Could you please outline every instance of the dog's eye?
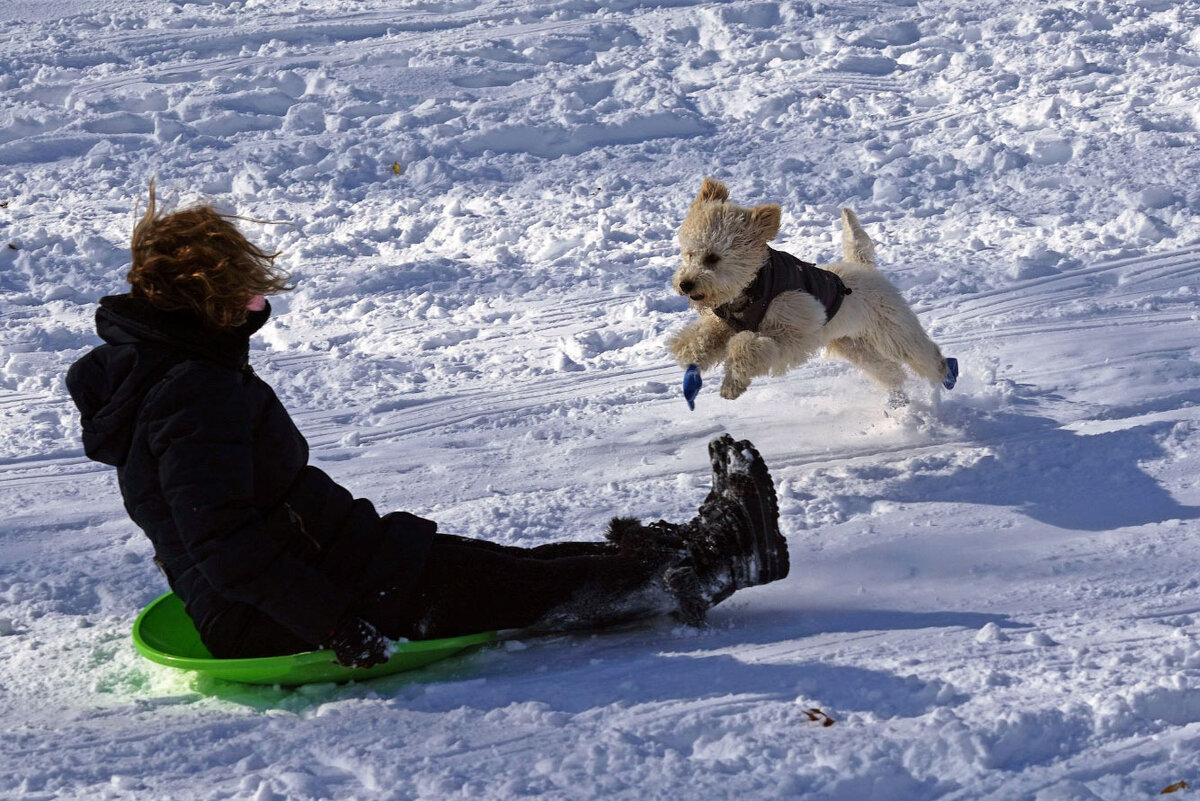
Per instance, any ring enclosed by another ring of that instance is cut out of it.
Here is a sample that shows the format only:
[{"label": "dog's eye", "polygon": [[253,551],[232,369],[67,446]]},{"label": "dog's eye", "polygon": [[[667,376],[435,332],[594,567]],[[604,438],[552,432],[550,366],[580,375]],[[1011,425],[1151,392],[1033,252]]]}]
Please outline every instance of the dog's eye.
[{"label": "dog's eye", "polygon": [[719,256],[713,253],[706,253],[702,259],[702,263],[706,266],[710,267],[716,264],[720,260]]}]

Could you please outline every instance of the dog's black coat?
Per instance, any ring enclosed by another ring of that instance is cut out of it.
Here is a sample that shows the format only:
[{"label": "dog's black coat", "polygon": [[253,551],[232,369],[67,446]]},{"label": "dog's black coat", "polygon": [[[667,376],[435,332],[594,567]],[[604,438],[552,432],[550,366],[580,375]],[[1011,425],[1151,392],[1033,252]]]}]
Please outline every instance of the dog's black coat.
[{"label": "dog's black coat", "polygon": [[826,309],[826,323],[833,318],[841,307],[843,297],[851,293],[837,274],[817,268],[815,264],[803,261],[785,252],[768,248],[768,260],[759,271],[755,279],[738,298],[713,309],[714,313],[736,330],[757,332],[771,302],[780,294],[787,291],[803,291],[816,297]]}]

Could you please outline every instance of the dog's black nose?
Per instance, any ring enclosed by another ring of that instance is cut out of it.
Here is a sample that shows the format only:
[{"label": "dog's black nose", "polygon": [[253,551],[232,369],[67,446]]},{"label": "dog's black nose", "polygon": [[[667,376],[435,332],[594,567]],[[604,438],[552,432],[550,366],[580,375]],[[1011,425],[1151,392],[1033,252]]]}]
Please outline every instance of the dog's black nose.
[{"label": "dog's black nose", "polygon": [[690,294],[695,287],[695,283],[692,281],[682,281],[679,285],[680,291],[685,294]]}]

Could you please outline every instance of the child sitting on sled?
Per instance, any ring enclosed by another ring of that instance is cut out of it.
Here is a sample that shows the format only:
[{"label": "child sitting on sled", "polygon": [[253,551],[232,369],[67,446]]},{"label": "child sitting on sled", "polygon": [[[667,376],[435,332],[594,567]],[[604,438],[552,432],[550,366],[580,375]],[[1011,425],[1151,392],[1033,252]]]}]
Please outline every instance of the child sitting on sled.
[{"label": "child sitting on sled", "polygon": [[642,524],[631,518],[615,518],[602,542],[563,542],[525,549],[438,532],[438,524],[402,511],[380,515],[368,500],[357,498],[308,461],[308,445],[274,392],[249,366],[249,339],[271,315],[265,297],[289,288],[272,255],[248,242],[229,219],[206,205],[166,214],[157,209],[152,182],[147,210],[134,229],[128,293],[101,298],[95,319],[102,344],[71,366],[66,383],[81,413],[84,449],[90,458],[116,467],[126,511],[152,542],[156,560],[214,657],[258,657],[331,647],[342,665],[364,668],[387,660],[388,638],[429,639],[502,629],[566,630],[602,626],[666,613],[700,624],[707,609],[742,588],[782,579],[788,572],[787,546],[779,531],[775,490],[766,467],[753,445],[723,436],[709,443],[713,486],[691,522]]}]

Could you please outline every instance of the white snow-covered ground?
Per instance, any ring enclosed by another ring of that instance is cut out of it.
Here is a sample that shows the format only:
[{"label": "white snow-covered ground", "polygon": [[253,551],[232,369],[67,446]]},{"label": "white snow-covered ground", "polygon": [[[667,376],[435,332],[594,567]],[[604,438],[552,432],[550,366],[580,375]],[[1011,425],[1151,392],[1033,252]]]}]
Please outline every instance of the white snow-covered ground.
[{"label": "white snow-covered ground", "polygon": [[[1200,779],[1200,2],[1196,0],[955,0],[816,2],[597,0],[238,1],[0,0],[0,799],[507,799],[514,798],[1128,801]],[[519,544],[599,536],[610,514],[686,519],[705,493],[706,440],[724,430],[759,443],[778,483],[793,569],[787,581],[737,594],[698,632],[662,620],[620,632],[513,640],[416,673],[357,685],[259,689],[199,679],[140,659],[127,634],[137,610],[165,589],[145,540],[123,514],[113,471],[84,458],[62,375],[96,340],[91,321],[98,296],[123,291],[130,225],[152,175],[172,203],[209,200],[234,213],[288,225],[241,224],[297,278],[251,354],[309,436],[315,462],[358,494],[438,519],[443,530]],[[714,375],[689,413],[663,343],[691,314],[669,287],[676,226],[705,174],[727,180],[736,201],[784,205],[780,246],[813,261],[835,258],[838,209],[853,206],[877,242],[881,263],[964,374],[957,389],[938,397],[914,385],[914,405],[885,417],[882,396],[848,365],[820,360],[723,402]],[[808,719],[813,706],[837,720],[828,728]]]}]

